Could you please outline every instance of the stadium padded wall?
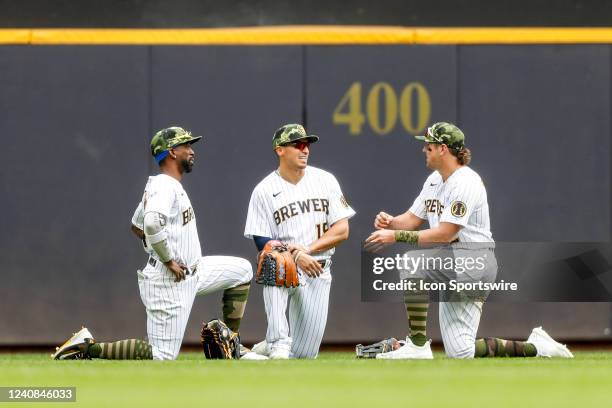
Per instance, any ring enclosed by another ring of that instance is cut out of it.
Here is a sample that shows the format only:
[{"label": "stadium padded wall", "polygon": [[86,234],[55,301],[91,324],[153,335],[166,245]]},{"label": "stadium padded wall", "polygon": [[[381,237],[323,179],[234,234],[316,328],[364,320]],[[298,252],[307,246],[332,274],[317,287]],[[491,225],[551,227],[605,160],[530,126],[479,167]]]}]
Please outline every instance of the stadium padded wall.
[{"label": "stadium padded wall", "polygon": [[[610,241],[610,45],[443,45],[241,46],[58,46],[0,45],[0,133],[4,141],[3,169],[0,173],[4,219],[0,233],[3,283],[0,287],[0,344],[42,344],[58,342],[84,323],[102,340],[146,336],[145,313],[138,294],[136,271],[147,261],[139,243],[129,232],[130,217],[141,196],[147,176],[156,170],[147,145],[154,130],[178,123],[205,137],[204,143],[196,145],[197,167],[183,180],[194,207],[204,254],[238,255],[254,261],[255,245],[242,237],[249,196],[256,183],[277,166],[270,144],[274,130],[284,123],[303,122],[322,139],[312,148],[310,164],[334,172],[357,215],[351,222],[351,237],[334,255],[332,295],[325,341],[346,342],[405,335],[406,323],[402,305],[360,302],[360,244],[370,231],[377,211],[403,212],[411,205],[428,173],[419,146],[411,137],[432,121],[447,120],[459,123],[474,154],[473,167],[482,175],[488,190],[494,238],[500,241]],[[524,338],[534,325],[543,325],[561,339],[607,339],[611,318],[609,304],[486,304],[479,335]],[[249,343],[265,336],[265,316],[260,286],[251,292],[241,335]],[[220,315],[220,296],[214,295],[195,301],[185,341],[197,342],[199,322]],[[429,325],[432,336],[439,340],[435,307]]]}]

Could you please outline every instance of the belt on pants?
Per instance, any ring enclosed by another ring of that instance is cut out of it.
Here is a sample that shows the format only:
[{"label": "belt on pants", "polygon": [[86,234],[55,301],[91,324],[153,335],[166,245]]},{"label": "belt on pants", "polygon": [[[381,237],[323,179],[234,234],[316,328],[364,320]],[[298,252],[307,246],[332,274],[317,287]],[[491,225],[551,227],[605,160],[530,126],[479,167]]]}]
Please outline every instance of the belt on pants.
[{"label": "belt on pants", "polygon": [[[185,272],[185,275],[195,275],[197,272],[197,263],[196,265],[192,267],[188,267]],[[160,261],[158,261],[152,257],[150,257],[148,261],[148,264],[154,267],[156,267],[159,262],[160,264]]]}]

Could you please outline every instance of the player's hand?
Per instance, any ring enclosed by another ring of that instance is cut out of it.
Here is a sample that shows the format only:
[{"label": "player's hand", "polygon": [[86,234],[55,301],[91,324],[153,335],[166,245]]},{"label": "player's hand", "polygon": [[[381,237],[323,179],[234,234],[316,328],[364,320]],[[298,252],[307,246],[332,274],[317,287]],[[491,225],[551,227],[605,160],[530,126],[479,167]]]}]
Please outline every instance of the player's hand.
[{"label": "player's hand", "polygon": [[391,230],[383,229],[379,229],[379,230],[372,232],[370,236],[366,240],[364,245],[364,249],[368,251],[374,252],[378,252],[387,246],[391,244],[396,242],[395,235],[395,231]]},{"label": "player's hand", "polygon": [[323,267],[318,263],[318,261],[311,256],[306,253],[302,253],[299,257],[297,263],[298,267],[309,277],[317,277],[321,275],[324,271]]},{"label": "player's hand", "polygon": [[186,275],[185,272],[187,270],[187,266],[178,263],[173,260],[164,263],[170,270],[175,276],[175,282],[178,282],[184,279]]},{"label": "player's hand", "polygon": [[394,217],[387,213],[382,211],[378,213],[379,214],[375,217],[374,226],[377,230],[384,229],[389,227],[394,218]]}]

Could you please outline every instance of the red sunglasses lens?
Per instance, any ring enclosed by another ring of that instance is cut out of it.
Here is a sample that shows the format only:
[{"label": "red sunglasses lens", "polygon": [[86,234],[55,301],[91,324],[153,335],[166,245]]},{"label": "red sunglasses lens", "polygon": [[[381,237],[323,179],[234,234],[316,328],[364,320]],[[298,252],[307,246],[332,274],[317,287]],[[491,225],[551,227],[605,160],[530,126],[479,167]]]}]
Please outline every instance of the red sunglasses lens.
[{"label": "red sunglasses lens", "polygon": [[310,144],[309,142],[297,141],[299,142],[295,142],[294,145],[298,150],[303,151],[307,146],[308,148]]}]

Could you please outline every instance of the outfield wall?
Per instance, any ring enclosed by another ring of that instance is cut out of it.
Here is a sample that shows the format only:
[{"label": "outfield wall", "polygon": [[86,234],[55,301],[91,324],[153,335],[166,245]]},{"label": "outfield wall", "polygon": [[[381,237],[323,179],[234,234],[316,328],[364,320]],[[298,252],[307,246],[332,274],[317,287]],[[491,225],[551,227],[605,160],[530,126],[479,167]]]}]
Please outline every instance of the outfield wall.
[{"label": "outfield wall", "polygon": [[[481,174],[488,188],[493,234],[497,241],[610,241],[610,124],[611,118],[610,45],[445,45],[237,46],[63,46],[0,45],[0,133],[5,144],[0,182],[4,219],[0,233],[0,254],[3,282],[0,286],[0,344],[41,344],[60,341],[81,324],[87,324],[100,339],[145,337],[145,314],[138,293],[135,271],[146,262],[140,244],[129,232],[130,217],[141,196],[147,175],[156,170],[147,145],[154,130],[177,123],[205,137],[205,143],[196,145],[197,165],[184,181],[196,213],[204,254],[232,254],[254,260],[254,244],[241,237],[251,190],[276,164],[270,143],[274,130],[284,123],[302,122],[322,139],[312,148],[310,164],[334,172],[357,215],[351,222],[351,239],[337,249],[326,342],[348,342],[405,334],[406,323],[402,305],[360,303],[359,270],[360,243],[372,229],[373,216],[381,209],[397,214],[409,207],[428,173],[418,144],[411,138],[428,123],[447,119],[460,125],[474,154],[473,168]],[[610,339],[611,311],[610,304],[553,304],[487,304],[479,334],[523,338],[539,323],[559,337],[570,339]],[[242,333],[247,343],[265,336],[265,315],[259,286],[251,294]],[[187,341],[197,341],[198,322],[220,314],[220,295],[196,300],[186,335]],[[434,338],[439,339],[435,307],[429,325]]]}]

